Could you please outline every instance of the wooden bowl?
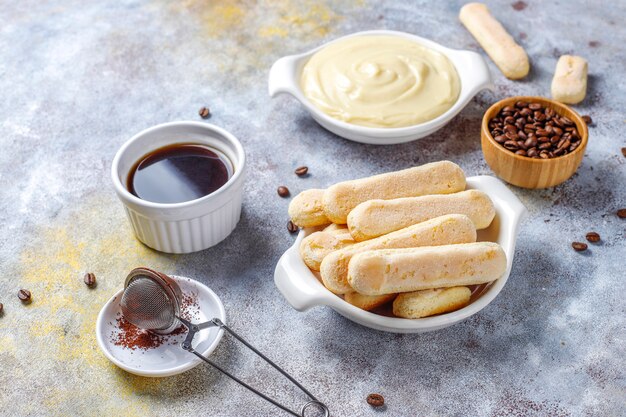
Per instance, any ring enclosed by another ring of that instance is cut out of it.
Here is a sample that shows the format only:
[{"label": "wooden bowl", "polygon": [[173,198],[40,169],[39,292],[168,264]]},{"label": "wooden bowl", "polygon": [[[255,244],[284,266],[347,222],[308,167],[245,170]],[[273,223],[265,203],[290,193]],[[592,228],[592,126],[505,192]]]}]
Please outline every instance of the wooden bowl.
[{"label": "wooden bowl", "polygon": [[[588,142],[588,128],[581,116],[568,106],[546,98],[530,96],[517,96],[504,99],[493,104],[486,112],[483,117],[481,129],[481,141],[484,158],[495,174],[508,183],[524,188],[535,189],[553,187],[567,180],[575,173],[581,162]],[[577,130],[581,137],[581,144],[572,152],[566,155],[549,159],[535,159],[518,155],[506,149],[493,138],[488,127],[489,121],[494,117],[506,106],[514,106],[516,102],[521,100],[529,103],[536,102],[543,106],[552,108],[558,115],[567,117],[575,123]]]}]

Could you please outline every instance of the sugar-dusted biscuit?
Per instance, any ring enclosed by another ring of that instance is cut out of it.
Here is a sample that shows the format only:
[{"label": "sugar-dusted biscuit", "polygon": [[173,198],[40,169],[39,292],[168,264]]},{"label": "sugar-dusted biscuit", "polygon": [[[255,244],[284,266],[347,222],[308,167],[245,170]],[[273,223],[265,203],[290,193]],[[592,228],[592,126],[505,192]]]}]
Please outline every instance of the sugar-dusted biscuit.
[{"label": "sugar-dusted biscuit", "polygon": [[300,227],[312,227],[326,225],[330,223],[330,221],[324,213],[322,202],[322,197],[324,193],[324,189],[308,189],[298,194],[289,204],[288,213],[293,223]]},{"label": "sugar-dusted biscuit", "polygon": [[462,23],[478,42],[506,77],[510,79],[520,79],[525,77],[529,72],[530,66],[528,57],[525,51],[521,46],[517,44],[513,38],[500,23],[492,15],[485,4],[479,3],[468,3],[461,8],[459,16]]},{"label": "sugar-dusted biscuit", "polygon": [[588,65],[586,60],[582,57],[569,55],[563,55],[558,60],[551,86],[551,93],[553,99],[563,103],[572,104],[580,103],[585,98],[587,86],[587,79]]},{"label": "sugar-dusted biscuit", "polygon": [[393,303],[393,314],[399,317],[414,319],[445,313],[457,310],[469,304],[471,293],[470,289],[464,286],[447,288],[423,290],[414,292],[404,293],[397,296]]},{"label": "sugar-dusted biscuit", "polygon": [[370,296],[361,294],[354,292],[348,293],[344,296],[345,301],[355,306],[364,310],[368,311],[381,306],[390,302],[396,297],[396,294],[388,294],[376,296]]},{"label": "sugar-dusted biscuit", "polygon": [[351,211],[348,217],[348,227],[355,240],[360,241],[370,239],[440,216],[448,214],[465,214],[474,222],[476,229],[483,229],[490,225],[495,215],[495,209],[491,199],[483,192],[475,189],[452,194],[402,198],[390,200],[370,200],[359,205]]},{"label": "sugar-dusted biscuit", "polygon": [[367,251],[354,255],[349,263],[348,274],[348,282],[355,291],[367,295],[376,295],[409,292],[428,289],[483,284],[500,278],[506,270],[506,256],[499,244],[490,242],[471,243],[403,249],[388,249]]},{"label": "sugar-dusted biscuit", "polygon": [[390,199],[404,197],[418,196],[430,194],[447,194],[464,190],[466,183],[464,174],[459,166],[449,161],[441,161],[399,171],[387,173],[365,178],[337,183],[326,190],[323,195],[323,209],[328,219],[335,223],[345,224],[350,211],[360,203],[373,199]]},{"label": "sugar-dusted biscuit", "polygon": [[319,271],[321,262],[325,256],[334,251],[355,243],[348,230],[344,229],[334,229],[315,232],[309,235],[303,239],[300,245],[300,253],[303,260],[308,267],[315,271]]},{"label": "sugar-dusted biscuit", "polygon": [[476,231],[473,223],[467,216],[454,214],[435,218],[374,239],[358,243],[330,253],[323,260],[320,267],[320,274],[324,285],[331,291],[337,294],[345,294],[354,291],[347,279],[349,262],[354,255],[368,250],[430,246],[475,242],[476,238]]}]

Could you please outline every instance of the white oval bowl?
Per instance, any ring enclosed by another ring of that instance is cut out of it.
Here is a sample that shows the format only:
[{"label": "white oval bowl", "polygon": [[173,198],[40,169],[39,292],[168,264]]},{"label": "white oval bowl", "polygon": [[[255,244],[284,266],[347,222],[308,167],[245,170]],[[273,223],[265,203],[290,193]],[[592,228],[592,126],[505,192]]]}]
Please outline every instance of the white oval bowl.
[{"label": "white oval bowl", "polygon": [[[424,137],[433,133],[445,125],[460,112],[477,93],[484,89],[493,89],[492,78],[484,58],[476,52],[450,49],[432,41],[409,33],[385,30],[374,30],[354,33],[334,40],[302,54],[287,56],[279,59],[272,65],[269,75],[268,88],[270,96],[274,97],[280,94],[290,94],[302,103],[317,122],[326,129],[340,136],[353,141],[369,144],[386,145],[404,143]],[[375,128],[348,123],[334,118],[321,111],[303,93],[300,84],[301,75],[303,68],[312,55],[328,45],[350,37],[373,35],[385,35],[402,37],[439,52],[446,56],[453,64],[459,76],[461,84],[461,90],[458,98],[454,105],[444,113],[432,120],[419,124],[405,127],[393,128]]]},{"label": "white oval bowl", "polygon": [[473,295],[476,299],[467,306],[456,311],[436,316],[418,319],[408,319],[384,316],[355,307],[325,288],[315,275],[305,264],[301,258],[299,248],[301,240],[316,229],[305,229],[300,232],[294,244],[282,255],[276,267],[274,278],[276,286],[291,306],[298,311],[305,311],[316,306],[328,306],[350,320],[373,329],[398,333],[418,333],[438,330],[457,323],[475,314],[488,305],[500,292],[508,280],[512,265],[520,222],[526,214],[526,209],[516,196],[499,180],[490,176],[467,177],[467,189],[476,189],[485,192],[495,204],[496,215],[489,228],[478,231],[478,241],[492,241],[501,245],[507,256],[507,269],[503,276],[488,286],[481,286],[482,293]]},{"label": "white oval bowl", "polygon": [[[126,371],[137,375],[149,377],[166,377],[182,373],[202,363],[201,359],[183,349],[180,345],[186,336],[186,332],[182,334],[170,337],[167,343],[155,348],[146,350],[138,349],[133,350],[113,344],[110,338],[118,329],[116,320],[121,316],[121,308],[119,304],[123,292],[122,288],[102,308],[98,316],[96,324],[96,334],[98,345],[106,357],[117,366]],[[213,291],[203,284],[190,278],[168,275],[179,284],[183,294],[195,294],[198,306],[192,308],[192,323],[206,322],[216,317],[226,323],[225,310],[220,299]],[[197,332],[193,344],[194,348],[204,356],[210,355],[218,345],[223,335],[223,330],[215,327]]]}]

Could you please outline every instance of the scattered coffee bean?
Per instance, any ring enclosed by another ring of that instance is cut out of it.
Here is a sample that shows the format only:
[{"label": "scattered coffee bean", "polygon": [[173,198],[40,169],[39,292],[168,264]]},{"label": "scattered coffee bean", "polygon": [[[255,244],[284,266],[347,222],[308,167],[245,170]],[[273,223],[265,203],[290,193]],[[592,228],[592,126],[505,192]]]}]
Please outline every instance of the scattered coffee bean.
[{"label": "scattered coffee bean", "polygon": [[617,212],[617,216],[620,218],[626,218],[626,208],[622,208],[624,209],[619,209]]},{"label": "scattered coffee bean", "polygon": [[307,174],[308,172],[308,167],[306,166],[302,166],[297,168],[296,167],[295,174],[299,176],[303,176]]},{"label": "scattered coffee bean", "polygon": [[201,118],[206,119],[210,117],[211,113],[209,108],[207,107],[202,107],[198,112]]},{"label": "scattered coffee bean", "polygon": [[296,233],[299,229],[300,228],[296,225],[290,220],[289,220],[287,224],[287,228],[290,233]]},{"label": "scattered coffee bean", "polygon": [[374,407],[380,407],[384,405],[384,398],[382,395],[378,394],[369,394],[366,400],[368,404]]},{"label": "scattered coffee bean", "polygon": [[96,278],[95,274],[91,273],[86,273],[84,276],[84,282],[89,288],[93,288],[97,285]]},{"label": "scattered coffee bean", "polygon": [[582,118],[583,120],[588,126],[592,124],[593,122],[592,118],[588,115],[583,115]]},{"label": "scattered coffee bean", "polygon": [[0,303],[0,317],[3,313],[3,305],[4,304]]},{"label": "scattered coffee bean", "polygon": [[625,158],[626,156],[626,147],[624,147],[622,148],[621,149],[622,154]]},{"label": "scattered coffee bean", "polygon": [[600,241],[601,239],[600,235],[598,233],[594,232],[590,232],[586,234],[586,239],[590,242],[595,243]]},{"label": "scattered coffee bean", "polygon": [[517,101],[514,106],[506,106],[489,122],[488,126],[495,141],[511,152],[534,159],[546,159],[563,156],[574,151],[581,143],[582,139],[573,121],[566,117],[558,115],[554,109],[544,107],[539,103],[529,103],[522,101]]},{"label": "scattered coffee bean", "polygon": [[583,251],[587,250],[588,246],[587,244],[580,242],[573,242],[572,245],[573,249],[577,251]]},{"label": "scattered coffee bean", "polygon": [[290,194],[290,192],[288,188],[284,186],[280,186],[277,188],[277,192],[280,197],[288,197]]},{"label": "scattered coffee bean", "polygon": [[30,302],[31,300],[31,292],[28,290],[24,289],[20,289],[18,292],[18,298],[25,304]]}]

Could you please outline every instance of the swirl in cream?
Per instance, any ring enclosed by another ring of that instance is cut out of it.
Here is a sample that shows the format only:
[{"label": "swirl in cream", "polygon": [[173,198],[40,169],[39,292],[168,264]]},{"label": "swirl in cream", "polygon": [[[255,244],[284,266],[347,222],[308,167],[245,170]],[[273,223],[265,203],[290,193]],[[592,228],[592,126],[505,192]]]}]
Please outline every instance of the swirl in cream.
[{"label": "swirl in cream", "polygon": [[389,128],[415,125],[434,119],[448,110],[457,100],[460,90],[460,81],[454,66],[447,57],[439,52],[421,45],[409,39],[395,36],[364,35],[352,37],[330,44],[314,54],[303,68],[301,86],[305,96],[322,111],[332,117],[349,123],[366,126]]}]

